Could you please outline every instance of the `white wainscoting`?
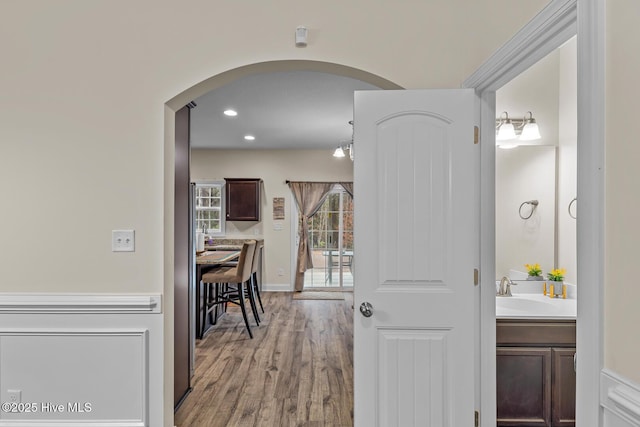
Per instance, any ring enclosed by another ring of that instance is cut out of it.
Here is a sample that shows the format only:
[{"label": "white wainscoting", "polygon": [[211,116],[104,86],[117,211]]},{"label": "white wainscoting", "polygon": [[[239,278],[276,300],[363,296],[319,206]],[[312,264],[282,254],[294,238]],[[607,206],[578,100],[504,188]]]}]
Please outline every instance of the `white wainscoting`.
[{"label": "white wainscoting", "polygon": [[[104,427],[163,426],[163,323],[160,295],[94,294],[0,294],[0,427],[26,427],[72,426]],[[15,395],[9,390],[20,391],[20,403],[10,402]]]},{"label": "white wainscoting", "polygon": [[601,374],[601,404],[604,409],[604,427],[640,427],[640,385],[629,380],[610,370],[604,369]]}]

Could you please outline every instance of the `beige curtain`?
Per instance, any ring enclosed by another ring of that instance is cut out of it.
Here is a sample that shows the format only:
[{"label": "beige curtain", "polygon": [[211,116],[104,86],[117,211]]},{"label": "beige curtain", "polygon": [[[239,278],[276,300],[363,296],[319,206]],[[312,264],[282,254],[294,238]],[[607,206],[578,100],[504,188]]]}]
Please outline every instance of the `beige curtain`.
[{"label": "beige curtain", "polygon": [[290,182],[289,185],[293,193],[300,214],[299,241],[297,256],[296,273],[294,291],[302,291],[304,283],[304,274],[307,269],[313,267],[311,252],[309,245],[309,233],[307,221],[318,211],[334,184],[330,183],[296,182]]},{"label": "beige curtain", "polygon": [[348,194],[353,198],[353,182],[340,182],[339,184],[343,187]]}]

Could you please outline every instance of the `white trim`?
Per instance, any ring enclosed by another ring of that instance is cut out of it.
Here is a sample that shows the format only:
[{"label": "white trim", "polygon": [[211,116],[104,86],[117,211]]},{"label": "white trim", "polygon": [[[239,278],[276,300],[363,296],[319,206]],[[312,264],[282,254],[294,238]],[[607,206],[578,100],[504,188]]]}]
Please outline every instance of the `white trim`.
[{"label": "white trim", "polygon": [[[462,85],[466,88],[474,88],[480,92],[497,90],[577,34],[577,0],[553,0],[515,35],[476,70]],[[493,122],[495,127],[495,116]]]},{"label": "white trim", "polygon": [[601,373],[601,386],[600,403],[605,410],[615,415],[619,418],[629,423],[630,426],[640,426],[640,385],[633,382],[608,369],[603,369]]},{"label": "white trim", "polygon": [[263,285],[263,291],[272,292],[292,292],[293,288],[292,284],[288,283],[290,284],[267,284]]},{"label": "white trim", "polygon": [[17,314],[28,313],[134,313],[140,314],[147,313],[162,313],[161,295],[83,294],[67,294],[5,293],[0,295],[0,313],[13,313]]},{"label": "white trim", "polygon": [[604,237],[604,50],[604,0],[553,0],[519,32],[482,65],[478,70],[463,83],[463,87],[476,88],[481,98],[481,195],[481,268],[481,314],[482,318],[481,345],[481,358],[484,368],[481,374],[481,426],[495,425],[495,211],[495,175],[495,91],[578,33],[578,137],[580,142],[578,152],[578,198],[583,215],[577,223],[577,235],[581,243],[578,248],[578,276],[581,280],[578,302],[577,351],[579,358],[577,377],[577,425],[583,427],[602,426],[603,412],[599,404],[599,374],[603,365],[602,290],[604,263],[603,247]]},{"label": "white trim", "polygon": [[605,122],[605,0],[578,0],[578,25],[577,54],[578,80],[577,84],[578,104],[577,198],[581,216],[577,221],[577,238],[580,243],[577,247],[578,277],[580,287],[577,300],[577,351],[578,355],[577,378],[576,425],[587,427],[603,425],[603,413],[599,397],[600,372],[604,366],[604,341],[603,336],[604,302],[604,220],[605,192],[604,188]]}]

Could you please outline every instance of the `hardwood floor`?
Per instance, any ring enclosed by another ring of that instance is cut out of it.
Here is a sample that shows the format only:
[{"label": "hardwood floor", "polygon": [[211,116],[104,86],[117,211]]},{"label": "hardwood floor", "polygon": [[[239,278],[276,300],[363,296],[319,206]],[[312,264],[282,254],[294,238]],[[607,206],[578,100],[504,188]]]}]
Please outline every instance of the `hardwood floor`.
[{"label": "hardwood floor", "polygon": [[192,383],[193,390],[187,397],[175,415],[176,427],[297,426],[353,426],[353,324],[352,293],[345,293],[345,300],[292,300],[292,293],[264,292],[262,296],[265,310],[259,327],[251,326],[255,339],[249,339],[239,309],[231,308],[196,346],[196,368]]}]

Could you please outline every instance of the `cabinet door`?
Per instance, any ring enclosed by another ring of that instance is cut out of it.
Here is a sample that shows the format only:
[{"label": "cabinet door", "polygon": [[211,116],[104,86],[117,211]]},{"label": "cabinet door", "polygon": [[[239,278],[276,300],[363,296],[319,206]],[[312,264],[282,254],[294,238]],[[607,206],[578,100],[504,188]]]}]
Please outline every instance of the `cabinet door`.
[{"label": "cabinet door", "polygon": [[547,427],[551,425],[551,392],[552,378],[551,369],[552,365],[551,348],[505,347],[498,347],[496,364],[497,370],[497,426],[543,426]]},{"label": "cabinet door", "polygon": [[260,179],[226,179],[226,219],[232,221],[260,221]]},{"label": "cabinet door", "polygon": [[552,348],[553,363],[552,386],[552,427],[575,427],[576,388],[576,374],[574,368],[574,360],[575,348]]}]

